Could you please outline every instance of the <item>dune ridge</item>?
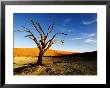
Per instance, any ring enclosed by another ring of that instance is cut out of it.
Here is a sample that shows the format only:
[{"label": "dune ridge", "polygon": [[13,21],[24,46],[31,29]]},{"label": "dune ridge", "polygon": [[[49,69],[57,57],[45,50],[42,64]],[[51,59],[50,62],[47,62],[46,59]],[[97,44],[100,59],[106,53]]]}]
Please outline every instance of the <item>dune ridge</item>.
[{"label": "dune ridge", "polygon": [[[38,48],[14,48],[14,56],[38,56],[39,50]],[[63,51],[48,49],[50,50],[46,50],[48,51],[43,55],[46,56],[59,56],[66,55],[80,53],[78,52],[73,52]]]}]

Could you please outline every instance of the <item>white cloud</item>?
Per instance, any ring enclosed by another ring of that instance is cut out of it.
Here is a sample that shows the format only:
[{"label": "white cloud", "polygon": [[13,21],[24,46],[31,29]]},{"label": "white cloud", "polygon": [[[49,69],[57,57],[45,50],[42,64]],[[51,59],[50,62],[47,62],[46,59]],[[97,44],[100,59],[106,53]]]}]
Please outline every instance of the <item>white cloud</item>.
[{"label": "white cloud", "polygon": [[97,42],[96,33],[92,32],[94,33],[80,33],[81,36],[80,37],[76,37],[72,38],[74,37],[70,38],[69,39],[69,40],[73,40],[73,41],[77,40],[78,41],[82,41],[84,43],[90,44],[94,44],[95,43],[96,45]]},{"label": "white cloud", "polygon": [[96,37],[97,34],[95,33],[80,33],[81,36],[82,34],[82,36],[91,38]]},{"label": "white cloud", "polygon": [[78,37],[76,38],[71,38],[68,40],[81,40],[83,38]]},{"label": "white cloud", "polygon": [[87,39],[83,42],[88,43],[96,43],[96,40],[92,39]]},{"label": "white cloud", "polygon": [[81,22],[85,25],[88,25],[96,22],[98,20],[94,19],[89,21],[85,21]]},{"label": "white cloud", "polygon": [[92,33],[87,35],[89,36],[87,37],[95,37],[96,35],[96,33]]},{"label": "white cloud", "polygon": [[83,38],[75,38],[75,40],[79,40]]},{"label": "white cloud", "polygon": [[97,35],[94,33],[88,35],[89,37],[93,37]]}]

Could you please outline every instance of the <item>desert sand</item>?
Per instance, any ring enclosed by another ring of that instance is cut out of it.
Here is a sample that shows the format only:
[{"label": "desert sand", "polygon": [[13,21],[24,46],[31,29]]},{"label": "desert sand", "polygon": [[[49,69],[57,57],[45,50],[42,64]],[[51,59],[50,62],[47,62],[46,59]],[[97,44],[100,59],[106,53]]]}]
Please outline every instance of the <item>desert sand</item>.
[{"label": "desert sand", "polygon": [[[37,48],[14,48],[14,56],[38,56],[39,53],[39,49]],[[59,56],[71,54],[75,54],[79,52],[71,52],[63,51],[48,49],[50,50],[46,50],[48,51],[43,55],[46,56]]]}]

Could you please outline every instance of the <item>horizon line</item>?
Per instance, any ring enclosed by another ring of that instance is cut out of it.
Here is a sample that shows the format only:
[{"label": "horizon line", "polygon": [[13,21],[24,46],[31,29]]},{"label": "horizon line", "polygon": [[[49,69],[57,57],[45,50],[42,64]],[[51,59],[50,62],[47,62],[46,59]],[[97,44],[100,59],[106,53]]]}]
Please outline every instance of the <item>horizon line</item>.
[{"label": "horizon line", "polygon": [[[77,51],[65,50],[53,49],[50,48],[49,50],[56,50],[61,51],[74,52],[82,53],[87,52],[93,52],[98,50],[86,51]],[[37,47],[13,47],[16,48],[31,48],[29,49],[34,48],[39,48]]]}]

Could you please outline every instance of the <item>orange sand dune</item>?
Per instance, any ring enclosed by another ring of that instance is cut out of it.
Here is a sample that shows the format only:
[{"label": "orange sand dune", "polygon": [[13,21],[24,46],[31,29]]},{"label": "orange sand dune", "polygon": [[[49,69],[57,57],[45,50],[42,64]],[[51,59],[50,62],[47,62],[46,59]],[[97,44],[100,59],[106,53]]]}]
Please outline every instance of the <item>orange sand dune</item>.
[{"label": "orange sand dune", "polygon": [[[14,56],[38,56],[39,50],[38,48],[14,48]],[[79,52],[69,52],[65,51],[53,50],[49,49],[44,55],[45,56],[58,56],[70,54],[75,54]]]}]

